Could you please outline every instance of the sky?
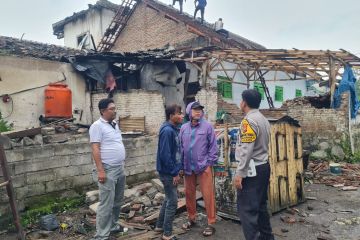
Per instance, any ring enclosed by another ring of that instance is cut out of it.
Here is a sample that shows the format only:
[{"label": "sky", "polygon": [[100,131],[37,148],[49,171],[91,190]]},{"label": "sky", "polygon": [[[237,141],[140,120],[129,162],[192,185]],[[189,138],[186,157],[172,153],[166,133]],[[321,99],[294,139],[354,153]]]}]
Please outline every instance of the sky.
[{"label": "sky", "polygon": [[[208,4],[205,14],[205,19],[209,22],[215,22],[219,17],[223,18],[225,28],[244,37],[261,44],[268,48],[296,49],[310,49],[337,50],[341,48],[348,50],[360,56],[360,0],[270,0],[207,0]],[[63,40],[58,40],[52,33],[52,24],[76,12],[87,8],[87,4],[94,4],[97,0],[0,0],[0,35],[20,38],[24,33],[24,39],[63,45]],[[193,0],[187,0],[184,7],[185,11],[192,14],[194,10]],[[162,2],[170,4],[173,0],[161,0]],[[122,0],[110,0],[119,4]]]}]

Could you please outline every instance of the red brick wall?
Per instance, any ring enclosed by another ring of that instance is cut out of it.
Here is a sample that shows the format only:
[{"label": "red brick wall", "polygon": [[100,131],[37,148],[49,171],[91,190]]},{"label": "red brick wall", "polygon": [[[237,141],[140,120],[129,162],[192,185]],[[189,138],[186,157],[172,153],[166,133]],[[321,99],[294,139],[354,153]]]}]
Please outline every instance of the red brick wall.
[{"label": "red brick wall", "polygon": [[135,11],[128,21],[127,25],[117,40],[112,50],[113,51],[128,52],[158,48],[165,46],[166,44],[175,45],[178,43],[184,42],[198,37],[198,35],[188,32],[187,28],[184,23],[181,22],[177,23],[176,21],[166,18],[164,14],[153,9],[147,6],[142,1],[137,7]]}]

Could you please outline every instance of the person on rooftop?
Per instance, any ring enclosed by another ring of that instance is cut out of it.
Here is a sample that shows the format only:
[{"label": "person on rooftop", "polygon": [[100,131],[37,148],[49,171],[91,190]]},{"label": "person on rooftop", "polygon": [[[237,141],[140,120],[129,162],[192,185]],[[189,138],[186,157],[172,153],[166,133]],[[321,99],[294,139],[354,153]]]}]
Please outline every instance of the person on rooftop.
[{"label": "person on rooftop", "polygon": [[173,0],[173,6],[177,3],[175,2],[179,2],[180,8],[180,12],[182,15],[183,11],[183,5],[184,1],[186,2],[186,0],[178,0]]},{"label": "person on rooftop", "polygon": [[207,1],[205,0],[195,0],[195,2],[194,2],[196,7],[194,15],[194,19],[196,19],[197,12],[200,10],[201,12],[201,22],[203,25],[204,19],[205,8],[207,4]]}]

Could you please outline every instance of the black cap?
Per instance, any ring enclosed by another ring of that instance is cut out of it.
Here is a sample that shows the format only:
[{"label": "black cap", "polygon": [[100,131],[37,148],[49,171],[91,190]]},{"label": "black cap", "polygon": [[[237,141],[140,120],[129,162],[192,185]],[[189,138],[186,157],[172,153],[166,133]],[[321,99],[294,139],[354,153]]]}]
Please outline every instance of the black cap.
[{"label": "black cap", "polygon": [[198,109],[199,108],[204,109],[204,105],[203,107],[199,102],[194,102],[191,107],[191,109]]}]

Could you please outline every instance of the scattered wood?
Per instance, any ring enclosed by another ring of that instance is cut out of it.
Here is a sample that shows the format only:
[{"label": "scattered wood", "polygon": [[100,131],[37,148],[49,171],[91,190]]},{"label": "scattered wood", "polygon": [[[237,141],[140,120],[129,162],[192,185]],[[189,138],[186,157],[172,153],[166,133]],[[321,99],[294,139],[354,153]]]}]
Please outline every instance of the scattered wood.
[{"label": "scattered wood", "polygon": [[119,222],[121,226],[125,227],[129,229],[133,229],[146,230],[151,230],[151,227],[145,224],[132,223],[124,221],[125,220],[120,220]]},{"label": "scattered wood", "polygon": [[150,230],[145,230],[135,233],[128,234],[124,236],[117,237],[118,240],[129,239],[133,239],[135,240],[137,236],[140,236],[147,233]]},{"label": "scattered wood", "polygon": [[132,219],[135,215],[136,211],[131,210],[128,215],[128,219]]},{"label": "scattered wood", "polygon": [[347,187],[343,187],[342,190],[345,191],[357,191],[358,187],[350,186],[345,186]]},{"label": "scattered wood", "polygon": [[314,201],[319,200],[315,197],[309,197],[309,196],[305,198],[308,200],[316,200]]}]

